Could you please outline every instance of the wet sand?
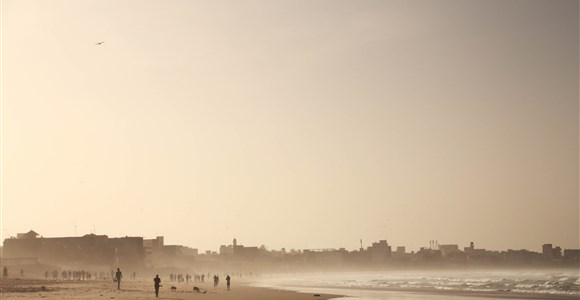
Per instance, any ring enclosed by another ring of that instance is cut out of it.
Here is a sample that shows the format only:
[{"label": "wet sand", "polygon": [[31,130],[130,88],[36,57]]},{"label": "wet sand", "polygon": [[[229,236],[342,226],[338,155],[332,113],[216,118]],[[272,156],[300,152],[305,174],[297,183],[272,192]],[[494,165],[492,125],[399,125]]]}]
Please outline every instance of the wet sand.
[{"label": "wet sand", "polygon": [[[122,283],[122,289],[117,291],[115,283],[108,281],[65,281],[4,279],[0,281],[0,299],[107,299],[155,299],[152,277],[151,280],[128,280]],[[201,283],[179,284],[162,282],[159,299],[205,299],[212,300],[221,299],[244,300],[264,300],[277,299],[282,300],[329,299],[341,296],[323,294],[316,296],[312,293],[304,293],[248,286],[247,284],[239,283],[232,286],[230,291],[226,291],[225,282],[215,289],[212,283]],[[206,291],[206,294],[193,292],[193,286],[197,286]],[[172,292],[171,285],[178,287],[176,291]]]},{"label": "wet sand", "polygon": [[289,287],[283,287],[288,290],[300,292],[308,294],[313,292],[340,295],[346,299],[375,299],[373,300],[388,299],[421,300],[496,300],[515,299],[520,300],[524,299],[531,300],[580,300],[580,297],[573,295],[569,295],[518,293],[495,291],[465,291],[451,290],[398,288],[378,289],[352,288],[331,288],[319,287],[315,288],[305,287]]}]

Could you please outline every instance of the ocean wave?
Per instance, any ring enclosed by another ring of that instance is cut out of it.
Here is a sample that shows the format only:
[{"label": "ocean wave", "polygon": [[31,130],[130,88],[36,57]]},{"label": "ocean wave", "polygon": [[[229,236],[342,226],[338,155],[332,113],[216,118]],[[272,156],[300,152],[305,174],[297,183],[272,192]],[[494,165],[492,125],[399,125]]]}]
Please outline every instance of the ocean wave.
[{"label": "ocean wave", "polygon": [[303,286],[319,286],[335,288],[396,289],[425,289],[488,292],[507,292],[564,295],[580,295],[580,277],[578,272],[543,272],[539,271],[527,272],[509,271],[497,272],[442,272],[425,274],[418,272],[395,272],[355,274],[341,274],[318,276],[310,276],[306,278],[299,278],[291,280],[292,285]]}]

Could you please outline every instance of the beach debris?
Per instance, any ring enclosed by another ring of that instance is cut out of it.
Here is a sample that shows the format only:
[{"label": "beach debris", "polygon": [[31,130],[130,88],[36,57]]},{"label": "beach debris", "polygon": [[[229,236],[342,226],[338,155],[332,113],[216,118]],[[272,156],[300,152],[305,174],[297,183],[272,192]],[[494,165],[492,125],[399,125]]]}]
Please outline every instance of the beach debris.
[{"label": "beach debris", "polygon": [[173,292],[177,290],[177,287],[173,286],[171,286],[171,291]]},{"label": "beach debris", "polygon": [[206,291],[198,287],[194,286],[193,288],[193,292],[198,293],[200,293],[205,294],[206,292]]},{"label": "beach debris", "polygon": [[320,294],[315,294],[312,296],[316,297],[320,297]]},{"label": "beach debris", "polygon": [[48,290],[47,289],[46,286],[41,286],[41,290],[44,291]]}]

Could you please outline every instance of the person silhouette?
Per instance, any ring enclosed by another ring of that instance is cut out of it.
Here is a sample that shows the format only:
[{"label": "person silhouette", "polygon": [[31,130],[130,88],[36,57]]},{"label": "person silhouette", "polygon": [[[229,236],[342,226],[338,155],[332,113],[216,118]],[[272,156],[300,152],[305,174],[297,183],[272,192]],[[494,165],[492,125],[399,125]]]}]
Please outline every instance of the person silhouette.
[{"label": "person silhouette", "polygon": [[228,292],[230,289],[230,281],[231,279],[229,275],[227,275],[226,277],[227,287]]},{"label": "person silhouette", "polygon": [[122,271],[121,273],[120,268],[117,268],[117,272],[115,274],[115,278],[117,282],[118,285],[117,289],[120,290],[120,286],[122,277]]},{"label": "person silhouette", "polygon": [[4,266],[3,271],[3,278],[7,278],[8,276],[8,270],[6,266]]},{"label": "person silhouette", "polygon": [[153,281],[154,281],[155,294],[157,298],[158,297],[160,285],[161,280],[157,274],[156,276]]}]

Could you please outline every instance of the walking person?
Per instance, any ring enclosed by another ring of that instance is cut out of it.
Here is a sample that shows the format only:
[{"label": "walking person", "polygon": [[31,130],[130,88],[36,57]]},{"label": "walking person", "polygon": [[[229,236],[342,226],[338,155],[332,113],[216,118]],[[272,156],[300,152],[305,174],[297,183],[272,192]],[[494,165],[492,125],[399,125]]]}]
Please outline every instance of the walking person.
[{"label": "walking person", "polygon": [[120,290],[120,286],[122,277],[122,271],[121,273],[120,268],[117,268],[117,272],[115,274],[115,278],[117,282],[118,285],[117,289]]},{"label": "walking person", "polygon": [[161,280],[157,274],[156,276],[153,281],[154,281],[155,294],[157,298],[158,297],[160,285]]},{"label": "walking person", "polygon": [[226,277],[227,287],[228,292],[230,289],[230,281],[231,279],[229,275],[227,275]]}]

